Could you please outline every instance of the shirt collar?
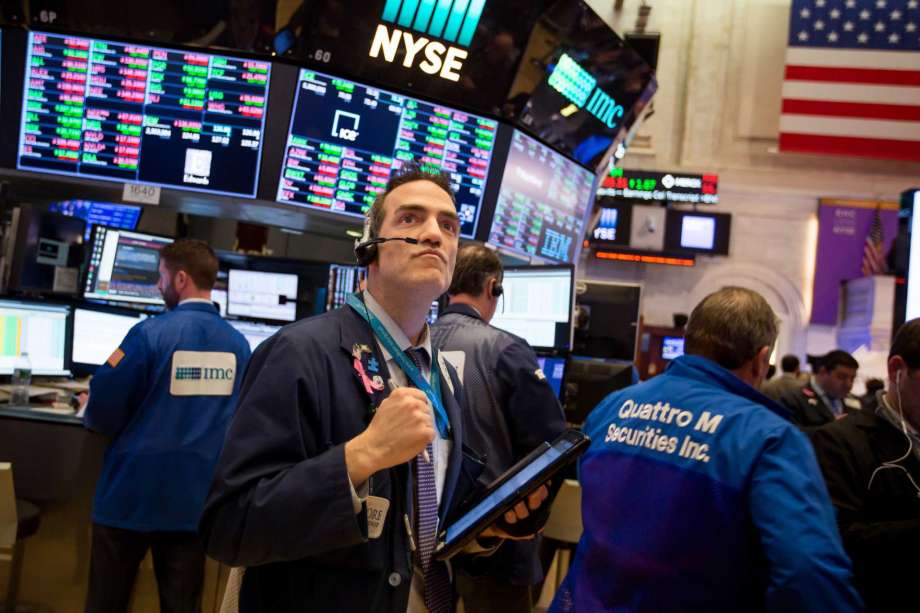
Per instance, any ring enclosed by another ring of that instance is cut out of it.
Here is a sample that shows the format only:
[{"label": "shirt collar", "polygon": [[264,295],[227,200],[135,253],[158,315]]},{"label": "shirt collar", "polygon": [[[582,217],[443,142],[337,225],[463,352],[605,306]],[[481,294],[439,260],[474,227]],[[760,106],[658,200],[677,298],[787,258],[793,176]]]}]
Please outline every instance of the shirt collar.
[{"label": "shirt collar", "polygon": [[814,390],[824,403],[830,407],[834,407],[834,401],[827,394],[819,384],[816,379],[813,375],[810,380],[811,385]]},{"label": "shirt collar", "polygon": [[[364,292],[363,296],[368,310],[376,316],[395,342],[399,348],[403,351],[413,347],[412,343],[400,327],[389,315],[385,310],[373,297],[369,290]],[[428,353],[429,359],[432,355],[432,350],[428,324],[426,323],[423,329],[421,342],[415,347],[425,349]],[[384,358],[388,360],[393,358],[382,344],[380,348],[384,354]]]},{"label": "shirt collar", "polygon": [[179,302],[177,306],[180,305],[194,303],[203,303],[211,305],[214,303],[211,300],[202,298],[189,298]]}]

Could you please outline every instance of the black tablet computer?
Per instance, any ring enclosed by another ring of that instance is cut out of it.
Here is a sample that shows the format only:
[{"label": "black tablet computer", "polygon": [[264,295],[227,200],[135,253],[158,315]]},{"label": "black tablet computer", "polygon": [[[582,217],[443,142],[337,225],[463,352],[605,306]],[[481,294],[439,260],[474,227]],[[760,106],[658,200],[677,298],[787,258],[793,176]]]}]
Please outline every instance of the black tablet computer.
[{"label": "black tablet computer", "polygon": [[579,430],[568,429],[551,443],[544,443],[509,469],[492,483],[478,501],[473,504],[467,512],[439,533],[435,555],[436,559],[445,560],[460,552],[472,540],[516,504],[549,480],[558,471],[577,459],[588,447],[590,439]]}]

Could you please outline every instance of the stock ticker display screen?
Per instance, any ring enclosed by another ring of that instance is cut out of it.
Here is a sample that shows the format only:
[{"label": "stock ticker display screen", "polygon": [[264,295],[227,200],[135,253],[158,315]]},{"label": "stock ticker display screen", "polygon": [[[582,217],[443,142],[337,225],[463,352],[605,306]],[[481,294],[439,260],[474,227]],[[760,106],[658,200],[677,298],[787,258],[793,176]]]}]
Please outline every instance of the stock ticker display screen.
[{"label": "stock ticker display screen", "polygon": [[219,55],[31,31],[28,44],[18,163],[20,169],[141,183],[250,197],[255,197],[270,76],[270,63]]},{"label": "stock ticker display screen", "polygon": [[516,130],[513,136],[500,188],[488,241],[494,245],[528,256],[535,256],[557,262],[572,262],[584,233],[586,217],[593,200],[594,174],[546,146]]},{"label": "stock ticker display screen", "polygon": [[496,121],[303,68],[300,73],[277,196],[279,202],[362,217],[378,193],[383,191],[392,171],[408,161],[450,173],[456,196],[462,237],[474,238],[498,126]]}]

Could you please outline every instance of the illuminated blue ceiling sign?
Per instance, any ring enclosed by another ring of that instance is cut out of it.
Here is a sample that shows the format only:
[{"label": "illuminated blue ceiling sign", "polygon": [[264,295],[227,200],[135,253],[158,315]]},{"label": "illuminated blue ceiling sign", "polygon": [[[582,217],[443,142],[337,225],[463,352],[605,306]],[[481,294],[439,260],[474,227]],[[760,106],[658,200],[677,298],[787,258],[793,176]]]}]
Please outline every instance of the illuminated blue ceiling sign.
[{"label": "illuminated blue ceiling sign", "polygon": [[564,53],[559,59],[553,71],[548,80],[548,84],[570,101],[576,108],[568,107],[560,112],[567,116],[582,108],[597,118],[609,128],[616,128],[618,118],[622,118],[624,111],[623,106],[619,104],[598,86],[595,78],[568,55]]},{"label": "illuminated blue ceiling sign", "polygon": [[[468,53],[464,48],[469,47],[483,12],[485,0],[387,0],[380,20],[393,25],[378,24],[369,53],[370,57],[377,58],[382,54],[384,60],[391,63],[395,61],[401,46],[404,52],[402,66],[411,69],[419,58],[418,68],[424,73],[459,82],[460,71]],[[453,43],[459,46],[448,45],[441,41]]]}]

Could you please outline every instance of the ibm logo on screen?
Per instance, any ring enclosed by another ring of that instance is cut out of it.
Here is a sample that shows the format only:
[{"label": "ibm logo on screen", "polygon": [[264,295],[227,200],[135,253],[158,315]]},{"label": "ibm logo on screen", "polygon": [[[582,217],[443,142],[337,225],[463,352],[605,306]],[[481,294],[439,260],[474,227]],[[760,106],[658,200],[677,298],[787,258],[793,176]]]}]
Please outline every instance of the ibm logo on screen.
[{"label": "ibm logo on screen", "polygon": [[418,58],[418,67],[423,73],[458,82],[463,63],[468,54],[465,48],[469,47],[483,12],[485,0],[387,0],[380,20],[393,25],[378,24],[369,53],[370,57],[377,58],[382,54],[385,61],[394,63],[401,46],[404,52],[402,66],[412,68]]}]

